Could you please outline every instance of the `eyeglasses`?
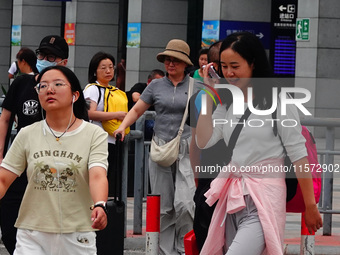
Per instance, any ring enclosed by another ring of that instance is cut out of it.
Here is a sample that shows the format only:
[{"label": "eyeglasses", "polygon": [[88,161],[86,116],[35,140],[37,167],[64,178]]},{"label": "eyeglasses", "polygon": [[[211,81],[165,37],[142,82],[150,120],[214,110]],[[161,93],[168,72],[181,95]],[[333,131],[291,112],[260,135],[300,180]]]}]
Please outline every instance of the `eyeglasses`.
[{"label": "eyeglasses", "polygon": [[171,59],[171,58],[166,57],[164,60],[164,64],[167,65],[169,65],[172,61],[173,65],[177,65],[182,62],[182,61],[176,58]]},{"label": "eyeglasses", "polygon": [[114,71],[116,69],[115,66],[100,66],[96,69],[102,71],[106,71],[108,68],[110,71]]},{"label": "eyeglasses", "polygon": [[53,91],[57,91],[61,89],[66,86],[71,86],[67,84],[64,81],[60,80],[56,80],[49,84],[46,82],[42,82],[36,85],[35,88],[38,94],[46,92],[49,87],[51,86],[51,89],[53,89]]},{"label": "eyeglasses", "polygon": [[47,54],[43,52],[39,51],[41,50],[36,50],[36,55],[38,60],[44,60],[45,58],[50,62],[55,62],[55,61],[57,57],[58,56],[56,56],[52,54]]}]

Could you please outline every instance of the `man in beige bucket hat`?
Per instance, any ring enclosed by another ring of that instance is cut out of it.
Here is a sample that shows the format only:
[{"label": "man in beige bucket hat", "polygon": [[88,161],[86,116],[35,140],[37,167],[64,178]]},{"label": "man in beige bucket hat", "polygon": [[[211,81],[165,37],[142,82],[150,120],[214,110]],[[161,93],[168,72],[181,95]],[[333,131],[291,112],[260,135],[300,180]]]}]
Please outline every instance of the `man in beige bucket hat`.
[{"label": "man in beige bucket hat", "polygon": [[[189,126],[185,124],[181,138],[179,155],[177,160],[171,165],[167,167],[162,166],[149,158],[149,167],[150,183],[152,194],[161,194],[160,243],[159,253],[163,255],[173,255],[184,254],[184,235],[193,229],[194,204],[193,199],[195,189],[194,176],[191,168],[189,156],[189,147],[191,139],[191,131]],[[187,43],[182,40],[176,39],[172,39],[167,45],[165,50],[157,55],[157,60],[163,63],[166,71],[166,76],[162,78],[153,80],[146,88],[134,106],[129,112],[120,126],[115,133],[120,133],[124,138],[124,129],[132,124],[153,104],[156,114],[153,139],[157,144],[162,145],[176,137],[184,114],[188,97],[188,91],[190,78],[186,71],[186,67],[193,65],[189,57],[190,53],[190,48]]]}]

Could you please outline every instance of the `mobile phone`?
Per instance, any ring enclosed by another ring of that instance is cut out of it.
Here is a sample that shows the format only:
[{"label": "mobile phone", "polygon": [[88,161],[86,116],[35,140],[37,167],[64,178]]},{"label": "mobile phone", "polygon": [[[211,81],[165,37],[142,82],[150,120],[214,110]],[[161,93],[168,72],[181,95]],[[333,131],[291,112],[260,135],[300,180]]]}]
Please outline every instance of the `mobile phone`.
[{"label": "mobile phone", "polygon": [[219,75],[217,74],[213,66],[211,65],[208,71],[208,72],[211,77],[211,78],[220,79]]},{"label": "mobile phone", "polygon": [[[211,78],[220,79],[219,75],[217,74],[213,66],[211,65],[208,71],[209,74]],[[205,68],[205,66],[202,67]]]}]

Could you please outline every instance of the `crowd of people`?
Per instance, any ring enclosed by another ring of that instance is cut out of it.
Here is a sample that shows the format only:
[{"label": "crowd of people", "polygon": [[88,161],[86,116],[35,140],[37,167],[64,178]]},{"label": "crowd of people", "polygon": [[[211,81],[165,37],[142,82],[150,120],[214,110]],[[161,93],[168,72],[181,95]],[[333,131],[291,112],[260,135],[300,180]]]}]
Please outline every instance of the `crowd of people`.
[{"label": "crowd of people", "polygon": [[[179,149],[175,163],[164,165],[149,157],[149,174],[151,193],[161,195],[161,206],[159,254],[172,255],[185,254],[183,238],[193,228],[197,239],[198,248],[202,255],[209,254],[283,254],[283,240],[285,225],[286,186],[284,173],[260,178],[255,174],[223,174],[205,176],[195,171],[196,166],[219,164],[238,166],[269,165],[283,165],[286,152],[297,168],[306,167],[309,163],[300,124],[291,129],[278,125],[279,138],[273,134],[270,124],[255,129],[248,126],[242,128],[237,139],[231,148],[235,126],[213,124],[213,119],[229,119],[236,123],[242,116],[233,114],[234,105],[230,95],[223,96],[218,105],[212,95],[205,97],[206,109],[202,110],[202,98],[220,81],[215,77],[222,77],[226,82],[239,88],[248,104],[248,88],[253,88],[253,104],[258,109],[265,110],[271,108],[273,84],[258,83],[256,79],[274,77],[263,46],[254,34],[247,32],[233,33],[225,39],[200,50],[198,54],[198,68],[189,74],[188,69],[193,66],[190,56],[190,47],[185,41],[173,38],[155,58],[164,65],[165,72],[159,69],[152,70],[146,83],[137,83],[129,92],[125,93],[125,58],[118,65],[123,76],[115,80],[116,60],[111,54],[99,51],[90,60],[88,71],[88,84],[81,84],[75,74],[67,66],[69,48],[64,38],[54,35],[44,37],[35,53],[27,48],[22,48],[17,55],[16,67],[20,70],[20,75],[15,78],[12,66],[9,73],[14,80],[2,105],[2,113],[0,119],[0,164],[1,231],[3,241],[9,254],[97,254],[95,231],[105,229],[107,222],[106,200],[116,193],[116,174],[117,156],[116,135],[120,135],[121,142],[129,134],[129,129],[146,110],[154,110],[156,114],[150,139],[158,146],[169,144],[180,134]],[[316,231],[322,227],[322,221],[315,201],[311,176],[307,169],[297,175],[306,206],[305,219],[309,231]],[[286,116],[278,114],[277,119],[294,119],[299,123],[297,109],[291,105]],[[17,121],[17,134],[8,151],[7,147],[11,134],[13,121]],[[252,113],[247,118],[259,117]]]}]

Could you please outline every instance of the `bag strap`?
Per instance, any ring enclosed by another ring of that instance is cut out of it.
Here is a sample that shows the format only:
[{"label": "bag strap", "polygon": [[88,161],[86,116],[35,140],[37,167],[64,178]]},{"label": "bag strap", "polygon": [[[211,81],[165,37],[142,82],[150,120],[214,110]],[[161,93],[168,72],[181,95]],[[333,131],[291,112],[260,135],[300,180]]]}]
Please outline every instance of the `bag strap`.
[{"label": "bag strap", "polygon": [[[97,102],[97,106],[99,103],[101,98],[101,94],[102,94],[100,86],[96,86],[98,89],[99,94]],[[105,99],[104,98],[104,100],[105,100]]]},{"label": "bag strap", "polygon": [[[118,88],[114,86],[110,85],[109,86],[109,87],[104,86],[96,82],[97,83],[92,83],[88,84],[85,88],[85,90],[90,86],[96,86],[98,88],[99,96],[97,101],[97,105],[99,104],[101,97],[101,88],[103,88],[105,92],[107,88],[110,91],[108,92],[113,92],[117,90],[118,90]],[[104,97],[104,102],[105,100],[105,95]]]},{"label": "bag strap", "polygon": [[[284,145],[281,137],[279,133],[278,132],[277,123],[278,122],[274,121],[273,125],[273,130],[274,136],[278,136],[279,139],[282,146],[284,150],[285,156],[287,156],[287,154],[288,156],[287,151]],[[277,118],[277,111],[275,108],[275,110],[272,114],[272,119],[275,120]]]},{"label": "bag strap", "polygon": [[194,83],[194,79],[191,77],[188,78],[190,79],[189,81],[188,94],[186,106],[185,110],[180,127],[178,133],[179,136],[181,136],[183,132],[184,128],[184,125],[186,121],[188,113],[189,102],[192,95],[193,87]]},{"label": "bag strap", "polygon": [[[275,121],[274,121],[273,126],[274,137],[275,136],[279,135],[278,134],[277,122]],[[275,120],[277,117],[277,111],[276,108],[272,114],[272,119]]]},{"label": "bag strap", "polygon": [[[285,155],[287,156],[287,152],[282,140],[282,139],[279,133],[278,132],[277,121],[275,121],[277,118],[277,110],[276,108],[272,114],[272,119],[274,120],[273,125],[273,130],[274,136],[278,136],[280,140],[280,142],[284,150]],[[278,90],[279,94],[281,93],[281,89],[279,86]]]},{"label": "bag strap", "polygon": [[95,82],[97,83],[92,83],[89,85],[96,85],[97,87],[101,87],[105,89],[107,89],[111,91],[119,90],[118,89],[118,88],[112,85],[106,86],[99,84],[101,83]]},{"label": "bag strap", "polygon": [[[233,131],[228,144],[228,150],[230,150],[230,158],[232,157],[235,146],[241,131],[244,125],[243,123],[247,120],[251,113],[249,107],[248,107],[236,126]],[[257,107],[257,101],[255,98],[253,101],[253,105],[256,105]],[[229,108],[228,106],[228,108],[227,111]]]},{"label": "bag strap", "polygon": [[[288,172],[286,172],[286,176],[285,180],[287,189],[286,203],[293,199],[294,195],[295,196],[298,184],[298,181],[296,176],[295,171],[294,172],[290,166]],[[278,130],[276,121],[274,121],[273,129],[274,136],[278,137],[283,148],[285,156],[284,160],[284,164],[287,165],[291,165],[292,163],[288,155],[288,154]],[[272,119],[275,120],[277,117],[277,111],[275,108],[275,110],[272,114]]]},{"label": "bag strap", "polygon": [[91,84],[87,84],[84,90],[85,91],[88,87],[92,86],[96,86],[98,88],[98,92],[99,94],[97,102],[97,106],[98,105],[101,98],[101,91],[100,87],[102,86],[97,86],[99,84],[95,83],[89,83]]}]

